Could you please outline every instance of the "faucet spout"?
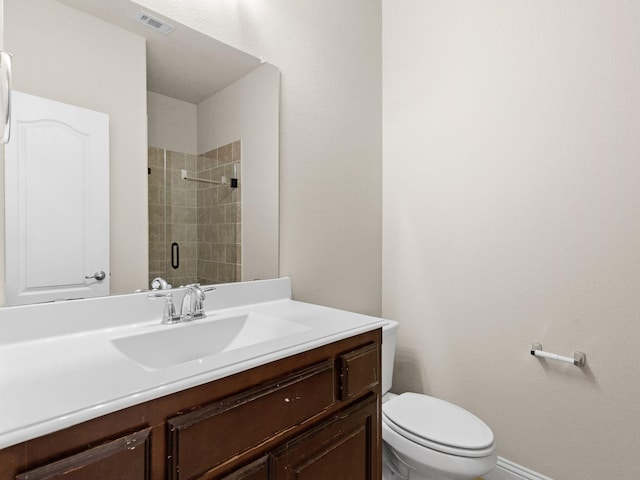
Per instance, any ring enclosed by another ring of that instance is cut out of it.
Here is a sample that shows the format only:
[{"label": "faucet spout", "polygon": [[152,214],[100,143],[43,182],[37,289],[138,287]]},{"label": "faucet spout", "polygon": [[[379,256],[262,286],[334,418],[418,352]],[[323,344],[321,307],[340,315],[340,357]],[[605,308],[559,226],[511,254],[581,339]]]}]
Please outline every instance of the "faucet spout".
[{"label": "faucet spout", "polygon": [[196,319],[205,318],[206,316],[204,310],[205,292],[215,290],[215,287],[201,288],[199,284],[190,284],[185,287],[185,292],[182,300],[181,309],[181,316],[182,321],[188,321]]}]

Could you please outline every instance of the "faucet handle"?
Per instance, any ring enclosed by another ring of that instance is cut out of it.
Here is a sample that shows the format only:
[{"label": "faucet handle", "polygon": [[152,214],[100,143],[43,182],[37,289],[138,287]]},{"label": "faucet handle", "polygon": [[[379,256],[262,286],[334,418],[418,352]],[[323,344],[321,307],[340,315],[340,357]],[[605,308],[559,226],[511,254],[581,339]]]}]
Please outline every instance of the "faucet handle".
[{"label": "faucet handle", "polygon": [[205,298],[205,293],[212,291],[217,289],[213,286],[203,287],[199,284],[201,283],[195,283],[185,286],[188,288],[192,288],[198,295],[203,301]]},{"label": "faucet handle", "polygon": [[162,290],[171,289],[172,285],[167,282],[164,278],[160,277],[156,277],[152,280],[151,285],[151,289],[154,290]]},{"label": "faucet handle", "polygon": [[181,319],[180,315],[176,313],[175,305],[173,301],[173,296],[171,292],[154,293],[148,294],[148,298],[152,299],[157,298],[166,298],[166,302],[163,314],[162,324],[170,324],[179,322]]}]

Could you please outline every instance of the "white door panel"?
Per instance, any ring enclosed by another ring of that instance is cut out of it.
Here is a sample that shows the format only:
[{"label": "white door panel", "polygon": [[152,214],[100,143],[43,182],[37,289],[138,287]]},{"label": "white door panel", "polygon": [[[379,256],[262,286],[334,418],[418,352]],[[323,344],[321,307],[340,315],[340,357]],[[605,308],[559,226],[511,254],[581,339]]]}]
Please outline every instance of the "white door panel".
[{"label": "white door panel", "polygon": [[[82,298],[109,294],[109,189],[108,115],[15,91],[13,95],[12,138],[6,148],[5,182],[6,188],[6,305],[13,305],[73,298]],[[103,281],[85,277],[99,271],[107,272]]]}]

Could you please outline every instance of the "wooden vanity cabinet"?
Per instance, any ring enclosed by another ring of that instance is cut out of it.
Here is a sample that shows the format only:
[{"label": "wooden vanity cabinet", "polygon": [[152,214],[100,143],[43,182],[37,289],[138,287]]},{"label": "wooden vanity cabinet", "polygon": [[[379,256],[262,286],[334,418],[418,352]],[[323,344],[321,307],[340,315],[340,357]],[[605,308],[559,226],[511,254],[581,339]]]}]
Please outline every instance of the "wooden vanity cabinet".
[{"label": "wooden vanity cabinet", "polygon": [[380,373],[381,329],[346,339],[116,412],[0,451],[0,480],[79,480],[83,479],[116,480],[289,480],[381,480]]},{"label": "wooden vanity cabinet", "polygon": [[288,441],[271,454],[271,479],[278,480],[354,479],[371,480],[380,478],[376,463],[379,459],[375,448],[377,444],[377,400],[375,396],[369,396],[366,400],[357,403],[352,407],[341,411],[315,428]]},{"label": "wooden vanity cabinet", "polygon": [[150,429],[147,428],[80,452],[46,464],[16,475],[16,480],[78,480],[94,478],[105,478],[127,480],[149,479],[149,449],[149,437]]}]

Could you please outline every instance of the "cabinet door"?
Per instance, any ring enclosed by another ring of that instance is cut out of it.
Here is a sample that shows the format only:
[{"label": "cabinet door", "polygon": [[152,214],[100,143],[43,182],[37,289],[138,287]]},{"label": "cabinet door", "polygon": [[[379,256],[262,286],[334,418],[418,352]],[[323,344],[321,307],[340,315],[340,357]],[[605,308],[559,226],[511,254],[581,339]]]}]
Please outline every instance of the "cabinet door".
[{"label": "cabinet door", "polygon": [[345,354],[339,356],[340,372],[340,400],[347,401],[371,391],[379,384],[380,360],[379,344],[371,343]]},{"label": "cabinet door", "polygon": [[320,414],[335,403],[335,377],[333,360],[328,360],[262,385],[225,398],[196,410],[170,418],[167,422],[169,429],[169,479],[174,480],[186,480],[208,475],[216,475],[216,469],[229,460],[235,458],[283,433]]},{"label": "cabinet door", "polygon": [[286,443],[272,453],[271,480],[379,480],[381,476],[381,466],[379,426],[377,411],[377,397],[373,395],[335,416],[308,432]]},{"label": "cabinet door", "polygon": [[150,478],[149,471],[149,439],[150,429],[145,429],[84,451],[25,472],[16,476],[16,480],[82,480],[89,479],[112,480],[146,480]]}]

